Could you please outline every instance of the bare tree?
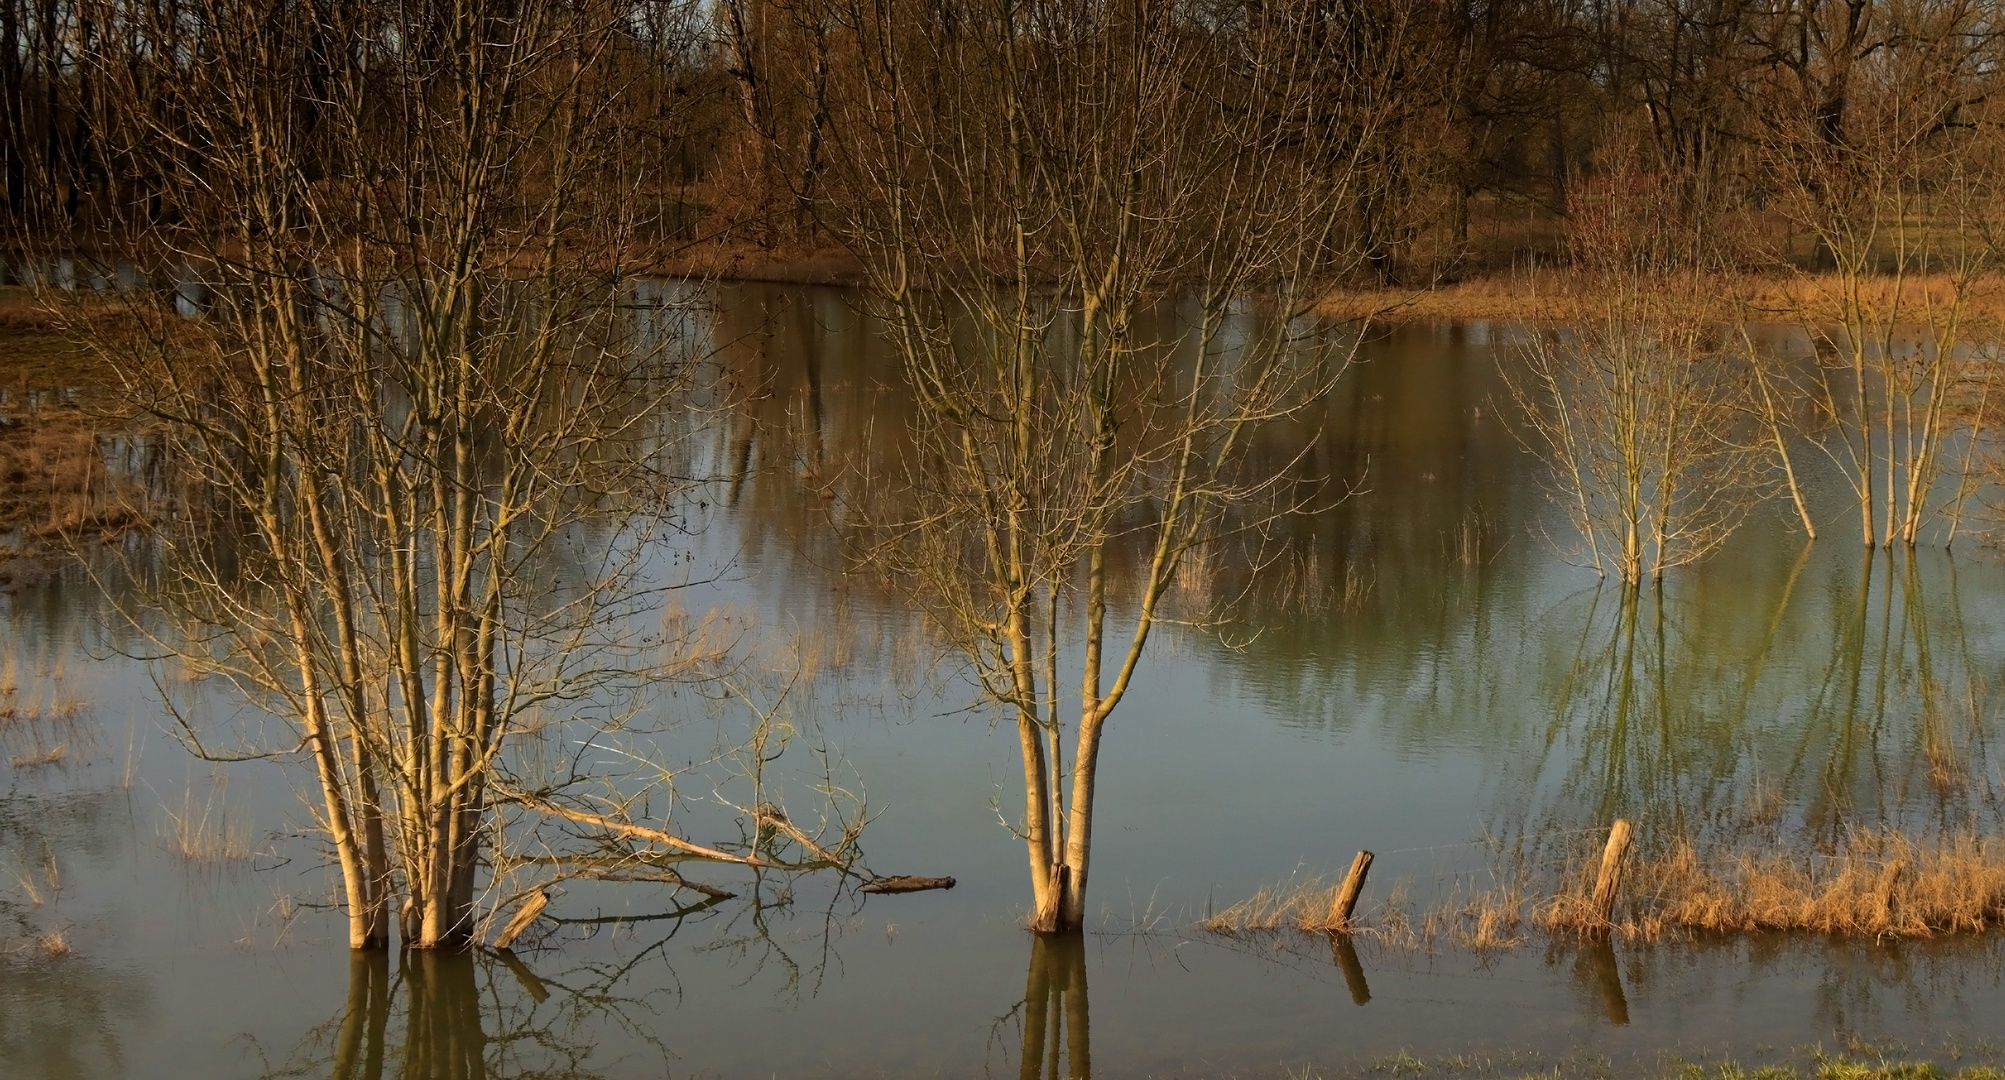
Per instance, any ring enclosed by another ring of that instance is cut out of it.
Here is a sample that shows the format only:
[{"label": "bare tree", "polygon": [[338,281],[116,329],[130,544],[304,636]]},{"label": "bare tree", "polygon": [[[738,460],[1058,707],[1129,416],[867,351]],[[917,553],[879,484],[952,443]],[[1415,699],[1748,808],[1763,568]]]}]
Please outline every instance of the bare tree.
[{"label": "bare tree", "polygon": [[1371,179],[1362,163],[1376,126],[1373,56],[1382,22],[1339,5],[1301,4],[1226,9],[1142,0],[915,6],[887,0],[851,4],[852,47],[838,68],[831,181],[849,215],[836,225],[860,254],[918,403],[903,476],[869,478],[881,495],[855,508],[864,555],[911,595],[1017,729],[1025,784],[1020,834],[1028,850],[1036,931],[1078,931],[1085,920],[1098,765],[1109,721],[1134,684],[1179,566],[1194,549],[1230,529],[1253,530],[1290,506],[1280,495],[1293,461],[1253,467],[1246,452],[1254,433],[1320,396],[1348,352],[1298,318],[1329,277],[1359,264],[1358,200]]},{"label": "bare tree", "polygon": [[[542,765],[518,755],[550,730],[584,723],[583,743],[624,739],[639,759],[650,677],[701,675],[702,662],[637,622],[649,609],[645,560],[676,488],[677,408],[695,344],[632,314],[639,297],[622,278],[647,224],[643,159],[625,151],[636,122],[621,74],[645,70],[635,51],[672,59],[687,41],[644,38],[630,4],[383,3],[271,5],[217,1],[116,6],[127,48],[99,55],[100,129],[177,196],[172,214],[127,235],[114,253],[179,285],[127,289],[128,331],[97,336],[182,476],[185,511],[159,529],[159,575],[135,621],[187,667],[215,675],[284,725],[318,781],[317,814],[341,871],[352,948],[385,946],[394,914],[406,947],[462,947],[477,931],[479,878],[504,803],[570,821],[621,853],[643,848],[753,865],[779,865],[796,838],[823,865],[839,857],[762,799],[747,808],[780,842],[726,850],[693,842],[654,819],[673,808],[669,771],[641,763],[630,783],[563,759]],[[198,752],[223,754],[192,721],[181,719]]]},{"label": "bare tree", "polygon": [[1939,4],[1812,5],[1804,16],[1804,55],[1768,85],[1774,105],[1761,116],[1763,161],[1780,184],[1781,205],[1798,231],[1814,239],[1823,265],[1800,277],[1792,307],[1816,349],[1815,371],[1792,387],[1828,421],[1817,441],[1854,493],[1864,543],[1914,546],[1922,526],[1941,506],[1936,489],[1945,472],[1943,451],[1988,372],[1956,358],[1973,328],[1970,298],[1992,271],[1992,249],[1982,240],[1995,190],[1982,107],[1994,78],[1993,43],[1979,6],[1955,1]]},{"label": "bare tree", "polygon": [[1591,274],[1601,305],[1593,318],[1569,329],[1535,332],[1505,367],[1505,381],[1525,414],[1524,441],[1551,466],[1551,493],[1584,546],[1583,561],[1630,584],[1704,557],[1723,543],[1758,497],[1761,454],[1747,423],[1748,371],[1726,342],[1713,280],[1685,238],[1663,228],[1657,197],[1667,185],[1655,176],[1616,168],[1577,210],[1572,249],[1577,267]]}]

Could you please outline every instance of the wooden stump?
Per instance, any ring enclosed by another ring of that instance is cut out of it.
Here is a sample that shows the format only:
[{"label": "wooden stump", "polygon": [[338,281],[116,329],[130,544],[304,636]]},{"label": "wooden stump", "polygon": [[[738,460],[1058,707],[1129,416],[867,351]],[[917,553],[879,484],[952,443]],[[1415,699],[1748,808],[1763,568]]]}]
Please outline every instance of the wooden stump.
[{"label": "wooden stump", "polygon": [[1632,828],[1627,819],[1617,819],[1611,828],[1592,899],[1593,910],[1603,927],[1612,926],[1614,907],[1617,899],[1627,853],[1631,844]]},{"label": "wooden stump", "polygon": [[1342,930],[1348,927],[1374,857],[1372,852],[1364,849],[1356,855],[1347,875],[1334,894],[1328,916],[1330,929]]}]

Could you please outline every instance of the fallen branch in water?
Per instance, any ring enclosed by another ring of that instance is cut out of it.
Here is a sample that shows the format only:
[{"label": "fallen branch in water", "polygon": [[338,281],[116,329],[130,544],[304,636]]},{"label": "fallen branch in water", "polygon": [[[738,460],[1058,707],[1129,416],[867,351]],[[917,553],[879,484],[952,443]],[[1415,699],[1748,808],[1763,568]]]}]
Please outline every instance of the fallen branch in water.
[{"label": "fallen branch in water", "polygon": [[874,879],[861,886],[859,891],[874,894],[892,894],[955,888],[956,880],[952,877],[937,878],[901,875]]},{"label": "fallen branch in water", "polygon": [[553,817],[602,829],[621,838],[644,840],[711,860],[754,867],[795,871],[824,869],[842,864],[832,861],[828,864],[797,864],[750,855],[737,855],[693,842],[669,832],[562,805],[544,797],[526,792],[498,790],[498,798]]}]

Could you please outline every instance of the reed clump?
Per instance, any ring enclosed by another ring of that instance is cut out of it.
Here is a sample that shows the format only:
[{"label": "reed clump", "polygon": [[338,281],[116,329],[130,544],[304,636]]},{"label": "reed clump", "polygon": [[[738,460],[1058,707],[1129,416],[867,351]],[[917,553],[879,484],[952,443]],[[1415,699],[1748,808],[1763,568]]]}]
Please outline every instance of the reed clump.
[{"label": "reed clump", "polygon": [[1263,886],[1253,895],[1207,916],[1201,924],[1207,932],[1227,937],[1255,935],[1283,930],[1298,930],[1314,933],[1329,931],[1329,910],[1334,885],[1320,878],[1310,878]]},{"label": "reed clump", "polygon": [[170,849],[189,863],[200,867],[217,868],[248,862],[255,858],[250,830],[239,821],[233,820],[226,805],[226,786],[219,782],[213,786],[207,798],[199,806],[193,802],[192,792],[184,791],[180,812],[168,807],[162,808],[167,820],[165,838]]},{"label": "reed clump", "polygon": [[1665,855],[1638,866],[1639,901],[1623,929],[1646,935],[1673,929],[1703,932],[1803,931],[1846,936],[1915,937],[1988,931],[2005,919],[2005,840],[1965,831],[1922,843],[1890,829],[1855,832],[1838,850],[1826,854],[1740,851],[1721,859],[1702,860],[1689,842],[1679,841]]},{"label": "reed clump", "polygon": [[70,955],[73,949],[64,932],[57,930],[42,934],[36,940],[36,948],[46,958],[55,959]]},{"label": "reed clump", "polygon": [[25,769],[60,765],[67,759],[68,749],[67,744],[61,744],[43,752],[12,756],[11,766],[16,769]]}]

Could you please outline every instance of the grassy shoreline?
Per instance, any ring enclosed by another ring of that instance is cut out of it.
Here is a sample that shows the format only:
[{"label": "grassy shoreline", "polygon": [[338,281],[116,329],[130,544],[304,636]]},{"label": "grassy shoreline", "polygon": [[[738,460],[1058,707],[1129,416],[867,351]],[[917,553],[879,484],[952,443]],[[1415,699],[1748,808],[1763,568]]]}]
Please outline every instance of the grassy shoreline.
[{"label": "grassy shoreline", "polygon": [[1833,849],[1817,850],[1785,840],[1703,850],[1687,836],[1671,837],[1630,859],[1611,918],[1605,920],[1591,898],[1601,857],[1596,835],[1584,834],[1550,851],[1537,842],[1494,851],[1489,887],[1410,905],[1405,880],[1348,925],[1333,910],[1334,889],[1321,878],[1270,886],[1203,919],[1201,929],[1227,939],[1295,932],[1315,936],[1354,931],[1395,947],[1428,950],[1444,944],[1483,950],[1514,948],[1528,943],[1534,931],[1553,939],[1576,940],[1610,936],[1641,943],[1743,934],[1783,934],[1882,941],[1988,934],[2005,925],[2005,840],[1975,826],[1923,839],[1890,828],[1853,831]]},{"label": "grassy shoreline", "polygon": [[1835,1054],[1816,1046],[1793,1051],[1769,1063],[1756,1065],[1729,1058],[1707,1061],[1666,1055],[1661,1065],[1624,1069],[1600,1055],[1549,1057],[1515,1054],[1462,1054],[1427,1059],[1403,1052],[1350,1067],[1327,1069],[1308,1067],[1283,1070],[1277,1075],[1285,1080],[1345,1080],[1349,1078],[1472,1078],[1476,1080],[1523,1080],[1591,1077],[1600,1080],[1625,1076],[1637,1080],[2005,1080],[2005,1071],[1994,1051],[1979,1052],[1971,1062],[1960,1048],[1951,1050],[1934,1060],[1905,1047],[1854,1047]]}]

